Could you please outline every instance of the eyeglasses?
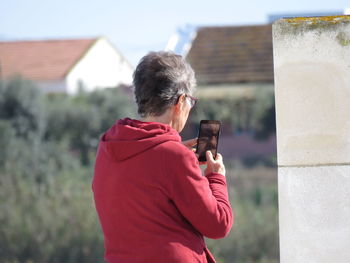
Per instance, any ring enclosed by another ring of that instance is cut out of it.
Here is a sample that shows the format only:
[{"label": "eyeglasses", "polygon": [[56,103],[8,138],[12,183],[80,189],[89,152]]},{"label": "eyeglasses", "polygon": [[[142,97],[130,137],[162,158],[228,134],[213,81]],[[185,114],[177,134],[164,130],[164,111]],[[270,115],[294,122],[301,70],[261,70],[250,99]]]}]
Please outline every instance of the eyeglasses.
[{"label": "eyeglasses", "polygon": [[189,100],[190,104],[190,107],[193,108],[196,104],[198,100],[198,98],[196,98],[187,94],[184,95],[191,100]]},{"label": "eyeglasses", "polygon": [[[193,108],[196,104],[199,99],[187,94],[185,94],[184,93],[185,97],[189,98],[188,102],[189,102],[191,108]],[[179,100],[182,95],[182,94],[178,96],[176,101],[175,104],[177,104]]]}]

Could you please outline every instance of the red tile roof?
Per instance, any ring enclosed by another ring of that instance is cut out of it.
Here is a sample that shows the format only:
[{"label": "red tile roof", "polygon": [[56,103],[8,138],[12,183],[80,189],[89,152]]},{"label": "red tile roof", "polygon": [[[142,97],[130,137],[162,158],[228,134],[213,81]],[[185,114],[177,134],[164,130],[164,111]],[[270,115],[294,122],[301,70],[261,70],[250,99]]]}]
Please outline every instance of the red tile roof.
[{"label": "red tile roof", "polygon": [[195,71],[198,84],[221,84],[251,82],[273,82],[273,60],[272,37],[272,27],[270,23],[269,25],[245,26],[206,27],[199,28],[190,50],[186,57]]},{"label": "red tile roof", "polygon": [[0,42],[0,78],[7,78],[15,74],[19,74],[27,78],[34,80],[47,81],[63,79],[69,71],[87,51],[98,38],[92,39],[83,39],[61,40],[28,41],[8,42]]}]

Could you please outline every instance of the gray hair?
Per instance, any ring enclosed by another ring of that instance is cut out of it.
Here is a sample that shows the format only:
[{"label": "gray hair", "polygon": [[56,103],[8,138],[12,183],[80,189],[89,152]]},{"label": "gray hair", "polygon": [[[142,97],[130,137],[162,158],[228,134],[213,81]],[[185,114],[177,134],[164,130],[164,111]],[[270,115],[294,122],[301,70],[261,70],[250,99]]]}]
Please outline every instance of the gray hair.
[{"label": "gray hair", "polygon": [[149,53],[141,59],[133,75],[133,81],[135,98],[138,106],[138,113],[143,117],[148,115],[153,116],[160,116],[165,112],[167,108],[176,103],[180,95],[185,93],[191,95],[194,93],[196,82],[194,72],[190,65],[179,55],[169,52],[159,51],[161,52],[151,52]]}]

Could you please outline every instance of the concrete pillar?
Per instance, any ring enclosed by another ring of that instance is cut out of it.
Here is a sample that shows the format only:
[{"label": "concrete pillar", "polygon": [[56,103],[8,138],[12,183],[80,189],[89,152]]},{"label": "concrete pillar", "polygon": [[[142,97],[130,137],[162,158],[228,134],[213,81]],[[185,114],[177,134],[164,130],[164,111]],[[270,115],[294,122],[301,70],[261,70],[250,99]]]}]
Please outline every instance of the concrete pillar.
[{"label": "concrete pillar", "polygon": [[279,203],[280,237],[280,263],[350,263],[350,257],[350,16],[335,16],[333,17],[321,17],[282,19],[273,24],[273,33],[277,134]]}]

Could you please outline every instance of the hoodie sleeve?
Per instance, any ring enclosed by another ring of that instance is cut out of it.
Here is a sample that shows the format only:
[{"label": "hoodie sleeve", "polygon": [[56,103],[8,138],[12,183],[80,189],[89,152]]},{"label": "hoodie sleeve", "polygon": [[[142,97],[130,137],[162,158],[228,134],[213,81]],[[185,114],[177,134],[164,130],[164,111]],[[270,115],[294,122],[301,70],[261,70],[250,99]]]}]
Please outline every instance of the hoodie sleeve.
[{"label": "hoodie sleeve", "polygon": [[203,177],[196,157],[194,153],[181,145],[180,151],[173,151],[164,164],[167,173],[171,173],[171,181],[172,181],[170,193],[172,199],[179,210],[186,219],[201,233],[206,237],[216,239],[225,237],[229,232],[233,223],[233,215],[229,200],[225,176],[216,173],[212,173]]}]

